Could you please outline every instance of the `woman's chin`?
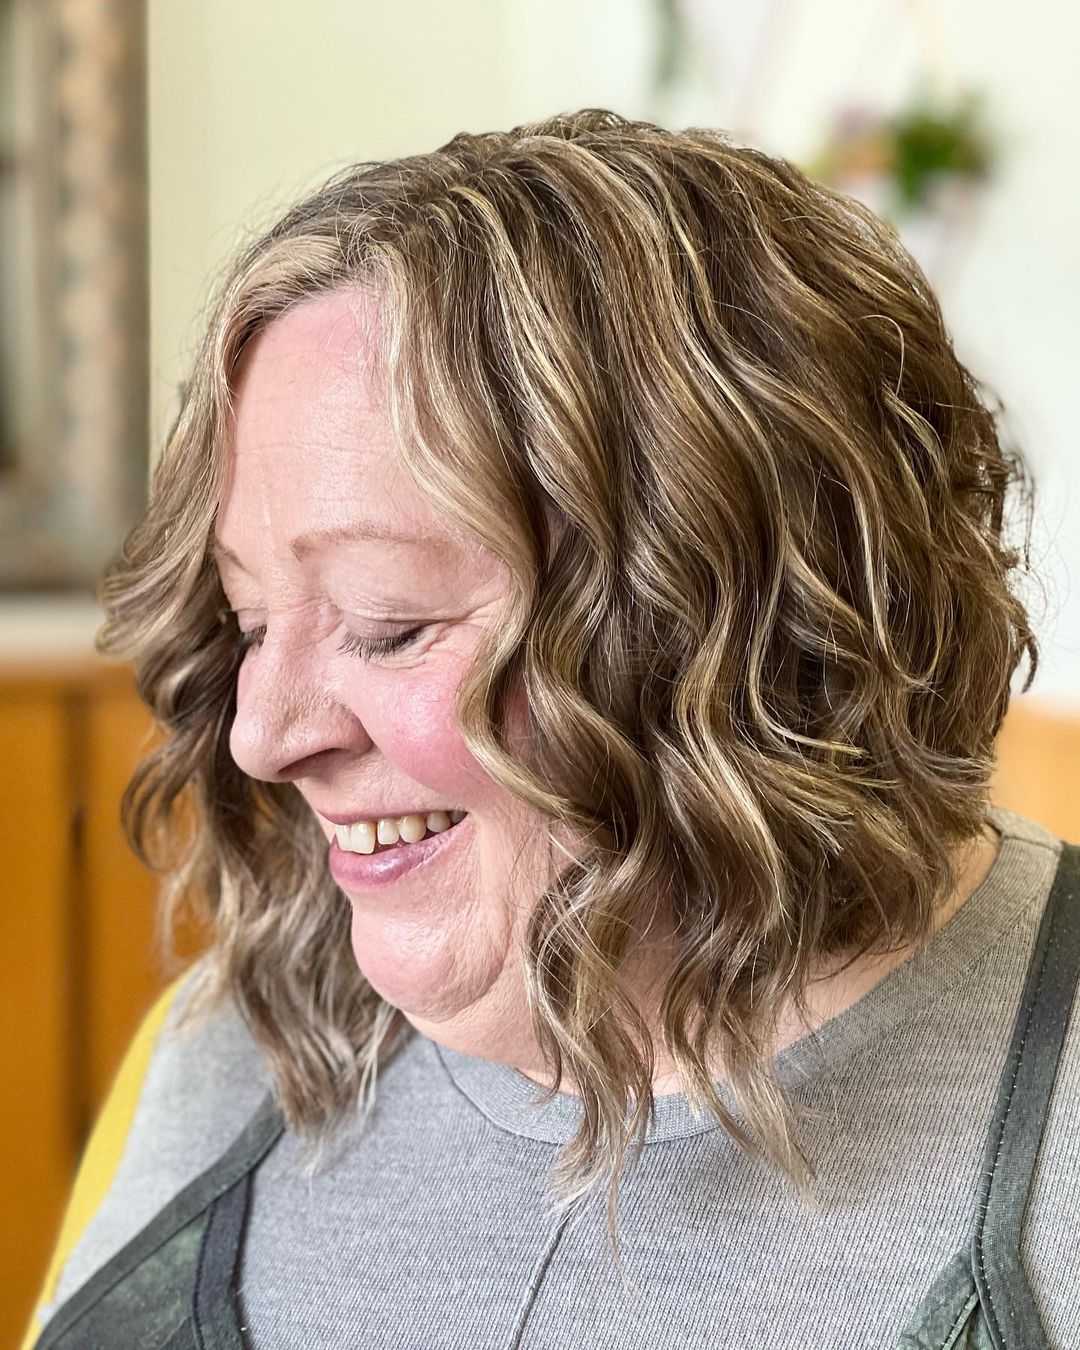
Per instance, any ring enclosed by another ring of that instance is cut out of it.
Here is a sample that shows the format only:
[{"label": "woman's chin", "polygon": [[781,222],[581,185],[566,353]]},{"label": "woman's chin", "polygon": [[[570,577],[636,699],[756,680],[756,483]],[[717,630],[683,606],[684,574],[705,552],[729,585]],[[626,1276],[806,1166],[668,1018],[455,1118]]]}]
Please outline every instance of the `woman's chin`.
[{"label": "woman's chin", "polygon": [[[353,910],[352,945],[357,965],[367,981],[384,1000],[408,1015],[434,1022],[447,1021],[479,1001],[497,978],[502,964],[483,942],[465,940],[459,929],[438,931],[429,926],[421,933],[419,924],[408,925]],[[471,953],[469,960],[463,960],[463,952]]]}]

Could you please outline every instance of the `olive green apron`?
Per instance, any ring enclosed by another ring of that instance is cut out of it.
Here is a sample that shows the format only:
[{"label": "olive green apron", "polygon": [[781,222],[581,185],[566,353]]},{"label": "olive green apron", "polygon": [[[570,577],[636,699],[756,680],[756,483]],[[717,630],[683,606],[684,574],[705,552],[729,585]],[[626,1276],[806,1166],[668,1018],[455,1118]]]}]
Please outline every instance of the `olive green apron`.
[{"label": "olive green apron", "polygon": [[[970,1241],[942,1270],[893,1350],[1047,1350],[1046,1339],[1020,1258],[1021,1225],[1080,968],[1080,845],[1065,844],[1034,946],[987,1140]],[[283,1133],[283,1119],[273,1093],[268,1093],[228,1151],[173,1199],[147,1225],[56,1312],[37,1341],[35,1350],[243,1350],[237,1303],[238,1266],[253,1173]]]}]

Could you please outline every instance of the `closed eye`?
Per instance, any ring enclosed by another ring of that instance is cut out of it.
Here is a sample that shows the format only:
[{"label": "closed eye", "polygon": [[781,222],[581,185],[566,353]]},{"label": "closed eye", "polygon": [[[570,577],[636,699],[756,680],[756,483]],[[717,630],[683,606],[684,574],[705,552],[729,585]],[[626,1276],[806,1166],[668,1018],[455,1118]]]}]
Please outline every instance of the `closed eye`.
[{"label": "closed eye", "polygon": [[364,660],[369,660],[375,656],[395,652],[404,648],[417,639],[425,630],[425,626],[421,625],[400,634],[385,637],[367,638],[347,632],[338,649],[342,653],[357,655]]},{"label": "closed eye", "polygon": [[[381,637],[365,637],[348,631],[337,649],[342,653],[355,655],[366,662],[378,656],[392,653],[402,649],[414,641],[425,631],[426,625],[420,625],[400,634]],[[260,647],[266,635],[266,624],[238,633],[237,646],[242,653]]]}]

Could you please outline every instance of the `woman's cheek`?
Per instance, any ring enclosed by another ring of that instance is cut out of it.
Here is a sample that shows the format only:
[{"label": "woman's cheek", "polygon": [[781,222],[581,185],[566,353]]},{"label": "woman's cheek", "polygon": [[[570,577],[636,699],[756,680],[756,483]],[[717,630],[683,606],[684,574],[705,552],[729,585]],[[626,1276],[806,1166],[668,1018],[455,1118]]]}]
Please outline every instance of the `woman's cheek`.
[{"label": "woman's cheek", "polygon": [[462,739],[455,716],[455,703],[460,675],[455,662],[444,662],[437,668],[389,673],[380,712],[382,729],[368,728],[385,755],[403,775],[447,798],[447,805],[468,808],[468,796],[483,781],[490,782]]}]

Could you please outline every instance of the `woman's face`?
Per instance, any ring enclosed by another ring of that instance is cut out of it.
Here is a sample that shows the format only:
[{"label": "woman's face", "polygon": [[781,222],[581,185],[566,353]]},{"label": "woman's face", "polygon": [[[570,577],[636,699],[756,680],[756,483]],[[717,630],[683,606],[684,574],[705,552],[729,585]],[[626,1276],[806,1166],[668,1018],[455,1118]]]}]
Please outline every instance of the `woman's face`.
[{"label": "woman's face", "polygon": [[[246,349],[237,374],[228,479],[217,522],[215,553],[226,593],[244,634],[265,626],[265,636],[242,657],[230,749],[238,767],[253,778],[295,785],[318,820],[330,847],[336,832],[330,816],[371,819],[455,808],[469,813],[425,863],[378,887],[338,882],[352,906],[352,946],[368,982],[423,1031],[468,1052],[519,1058],[523,1005],[518,970],[519,934],[530,904],[548,878],[546,838],[539,821],[482,770],[460,737],[453,714],[456,689],[484,630],[497,620],[508,590],[508,574],[501,560],[439,523],[400,465],[372,352],[379,299],[369,290],[350,290],[312,300],[271,323]],[[422,628],[401,650],[365,658],[341,644],[402,634]]]}]

